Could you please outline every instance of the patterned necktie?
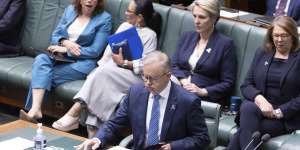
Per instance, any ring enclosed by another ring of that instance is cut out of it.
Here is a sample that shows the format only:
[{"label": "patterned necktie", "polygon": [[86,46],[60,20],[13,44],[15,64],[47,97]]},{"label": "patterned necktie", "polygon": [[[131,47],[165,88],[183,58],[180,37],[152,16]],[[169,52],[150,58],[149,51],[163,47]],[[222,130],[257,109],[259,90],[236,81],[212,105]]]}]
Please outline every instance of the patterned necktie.
[{"label": "patterned necktie", "polygon": [[154,98],[152,107],[151,116],[149,127],[147,143],[147,145],[154,145],[159,143],[159,137],[158,133],[159,127],[160,109],[159,98],[160,100],[160,95],[155,95]]},{"label": "patterned necktie", "polygon": [[274,16],[276,16],[277,17],[278,16],[286,14],[284,12],[284,11],[286,7],[287,1],[289,0],[280,0],[278,7],[275,12]]}]

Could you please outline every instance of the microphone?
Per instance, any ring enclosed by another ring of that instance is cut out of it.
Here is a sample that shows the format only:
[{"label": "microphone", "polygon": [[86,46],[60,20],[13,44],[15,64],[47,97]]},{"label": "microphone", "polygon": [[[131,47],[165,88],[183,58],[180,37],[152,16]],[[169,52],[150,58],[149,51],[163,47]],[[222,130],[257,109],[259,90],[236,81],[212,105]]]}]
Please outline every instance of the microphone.
[{"label": "microphone", "polygon": [[258,144],[253,150],[255,150],[263,143],[267,141],[271,138],[270,134],[264,134],[261,138],[261,140]]},{"label": "microphone", "polygon": [[245,150],[247,150],[254,141],[255,139],[259,138],[261,134],[259,133],[261,132],[257,131],[253,133],[252,136],[251,140],[244,149]]}]

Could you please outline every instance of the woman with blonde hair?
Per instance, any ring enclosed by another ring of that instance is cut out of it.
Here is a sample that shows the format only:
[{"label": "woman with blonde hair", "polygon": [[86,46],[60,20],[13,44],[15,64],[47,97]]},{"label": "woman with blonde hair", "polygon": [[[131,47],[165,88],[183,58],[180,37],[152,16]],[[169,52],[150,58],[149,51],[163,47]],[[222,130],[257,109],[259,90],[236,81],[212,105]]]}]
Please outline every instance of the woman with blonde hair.
[{"label": "woman with blonde hair", "polygon": [[219,18],[220,14],[220,5],[218,0],[196,0],[192,5],[192,13],[194,17],[194,22],[196,31],[187,32],[182,35],[178,43],[177,49],[172,60],[172,74],[177,77],[177,78],[185,89],[198,95],[202,100],[219,103],[223,105],[226,105],[233,89],[236,77],[237,67],[237,61],[234,47],[232,39],[220,33],[215,29],[215,25]]}]

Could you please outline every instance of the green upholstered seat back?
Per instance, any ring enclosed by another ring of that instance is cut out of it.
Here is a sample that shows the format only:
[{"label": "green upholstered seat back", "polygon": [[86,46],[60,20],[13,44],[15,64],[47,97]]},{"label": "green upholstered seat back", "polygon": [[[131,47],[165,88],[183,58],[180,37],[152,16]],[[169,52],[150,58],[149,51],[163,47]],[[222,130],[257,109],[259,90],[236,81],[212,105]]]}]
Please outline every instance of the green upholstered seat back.
[{"label": "green upholstered seat back", "polygon": [[243,82],[247,74],[249,68],[251,64],[257,48],[263,45],[267,30],[264,28],[257,27],[253,26],[251,26],[250,32],[249,32],[245,49],[243,60],[240,65],[241,66],[239,70],[240,70],[240,72],[236,82],[236,84],[237,82],[235,92],[237,95],[241,95],[240,90],[240,86]]},{"label": "green upholstered seat back", "polygon": [[71,3],[71,0],[27,0],[26,10],[27,10],[22,31],[22,43],[23,51],[24,49],[26,55],[30,55],[34,56],[39,52],[36,50],[42,50],[46,49],[49,45],[52,32],[56,26],[59,20],[59,19],[63,12],[65,7]]},{"label": "green upholstered seat back", "polygon": [[111,14],[113,21],[113,28],[112,33],[114,33],[122,22],[122,20],[120,20],[120,14],[125,12],[120,12],[120,8],[121,6],[122,0],[106,0],[105,3],[105,10],[109,13]]},{"label": "green upholstered seat back", "polygon": [[233,39],[237,56],[238,64],[237,81],[236,79],[235,89],[233,95],[241,96],[240,87],[243,81],[248,70],[255,52],[258,47],[262,45],[265,37],[266,31],[266,29],[249,25],[244,23],[236,22],[224,19],[220,19],[216,27],[219,31]]},{"label": "green upholstered seat back", "polygon": [[155,4],[154,3],[154,8],[156,12],[158,12],[161,16],[162,20],[161,27],[161,31],[158,44],[158,49],[161,50],[161,48],[164,42],[166,29],[167,27],[168,18],[169,12],[171,8],[163,5]]},{"label": "green upholstered seat back", "polygon": [[221,105],[218,105],[220,104],[210,102],[202,101],[201,104],[201,106],[204,112],[205,121],[207,126],[209,135],[211,142],[209,146],[209,149],[212,149],[217,146],[218,129],[219,125],[219,120],[221,113]]},{"label": "green upholstered seat back", "polygon": [[164,41],[160,49],[168,54],[171,58],[176,49],[178,40],[183,32],[189,30],[193,30],[194,27],[193,24],[190,12],[188,11],[182,10],[175,8],[171,8],[168,19],[167,26],[165,33]]}]

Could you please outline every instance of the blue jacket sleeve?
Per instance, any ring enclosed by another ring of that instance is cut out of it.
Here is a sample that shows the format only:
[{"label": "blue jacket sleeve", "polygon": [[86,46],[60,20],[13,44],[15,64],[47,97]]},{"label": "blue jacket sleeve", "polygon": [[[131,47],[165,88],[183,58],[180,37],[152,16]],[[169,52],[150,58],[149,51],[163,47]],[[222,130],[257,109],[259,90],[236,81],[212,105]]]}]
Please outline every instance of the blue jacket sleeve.
[{"label": "blue jacket sleeve", "polygon": [[67,32],[65,31],[63,26],[66,24],[68,17],[68,11],[71,11],[72,7],[71,9],[72,6],[67,6],[69,7],[65,8],[64,12],[59,21],[57,25],[52,34],[51,40],[51,44],[53,45],[57,45],[59,44],[59,40],[63,38],[67,39],[68,37]]}]

